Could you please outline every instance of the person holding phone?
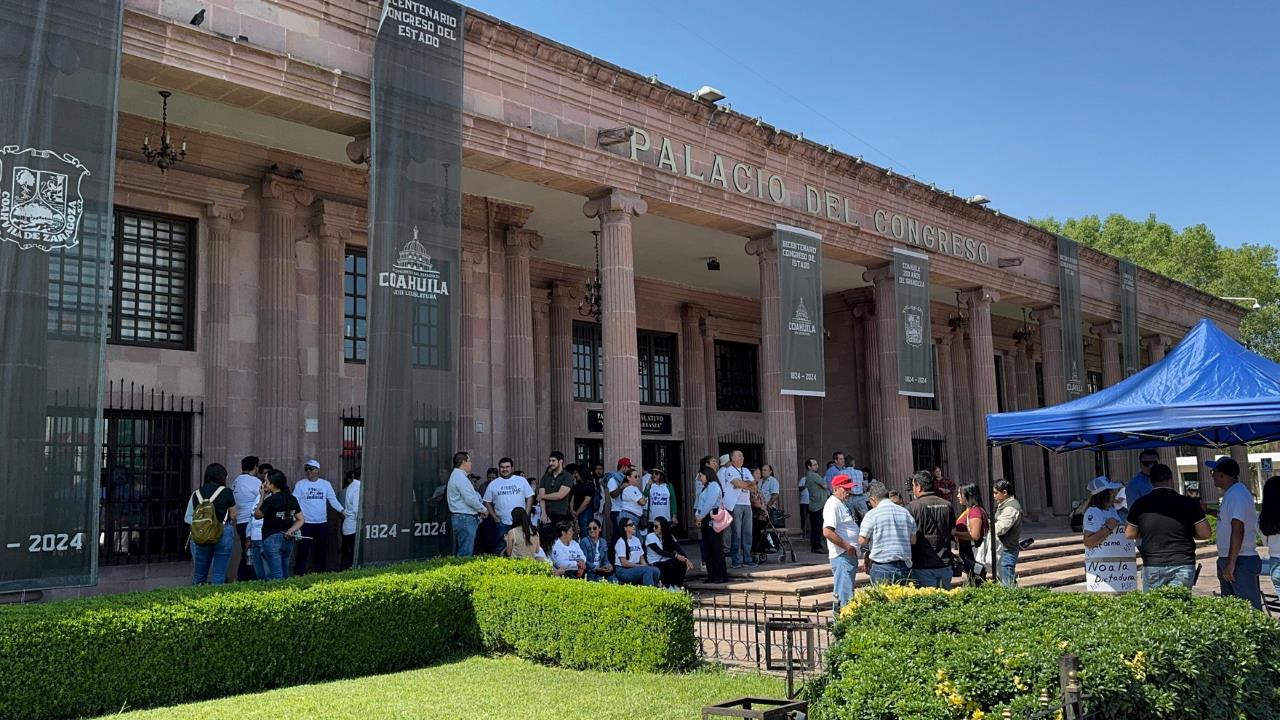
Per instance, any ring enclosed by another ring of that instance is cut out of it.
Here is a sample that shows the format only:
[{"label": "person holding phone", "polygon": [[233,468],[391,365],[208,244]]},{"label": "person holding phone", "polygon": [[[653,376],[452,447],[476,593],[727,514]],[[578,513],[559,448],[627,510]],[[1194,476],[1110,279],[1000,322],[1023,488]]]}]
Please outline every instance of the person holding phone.
[{"label": "person holding phone", "polygon": [[263,520],[263,559],[268,579],[279,580],[289,577],[289,561],[305,520],[298,499],[288,491],[288,480],[283,472],[275,469],[268,472],[267,482],[270,487],[270,494],[262,500],[253,516]]}]

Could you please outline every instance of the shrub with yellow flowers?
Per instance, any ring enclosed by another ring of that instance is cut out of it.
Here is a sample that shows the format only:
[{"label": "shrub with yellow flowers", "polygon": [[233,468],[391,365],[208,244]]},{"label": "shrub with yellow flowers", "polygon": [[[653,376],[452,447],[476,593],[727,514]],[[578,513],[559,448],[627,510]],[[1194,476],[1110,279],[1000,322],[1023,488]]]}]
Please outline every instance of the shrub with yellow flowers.
[{"label": "shrub with yellow flowers", "polygon": [[1115,596],[995,587],[947,590],[893,586],[861,589],[841,612],[824,674],[805,686],[812,720],[996,720],[1007,710],[1017,719],[1042,710],[1041,695],[1059,698],[1058,660],[1066,652],[1081,658],[1081,679],[1089,708],[1100,710],[1103,718],[1146,720],[1171,717],[1242,719],[1280,718],[1280,624],[1237,600],[1197,597],[1178,589]]}]

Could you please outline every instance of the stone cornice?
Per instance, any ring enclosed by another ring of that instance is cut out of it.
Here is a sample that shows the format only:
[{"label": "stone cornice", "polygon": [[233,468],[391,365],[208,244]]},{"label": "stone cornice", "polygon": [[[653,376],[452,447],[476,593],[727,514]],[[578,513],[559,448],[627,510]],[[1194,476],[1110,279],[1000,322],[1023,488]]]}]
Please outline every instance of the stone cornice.
[{"label": "stone cornice", "polygon": [[526,229],[514,228],[508,228],[505,237],[505,244],[510,254],[527,256],[530,252],[540,249],[543,243],[541,235],[535,231]]},{"label": "stone cornice", "polygon": [[508,228],[521,228],[525,225],[535,208],[530,205],[510,201],[487,198],[486,203],[491,227]]},{"label": "stone cornice", "polygon": [[588,200],[583,207],[584,214],[590,218],[600,217],[612,220],[616,220],[625,217],[639,216],[647,212],[648,205],[638,194],[624,190],[613,188]]},{"label": "stone cornice", "polygon": [[324,242],[345,242],[355,233],[367,232],[367,222],[365,208],[328,199],[318,199],[311,204],[311,229]]},{"label": "stone cornice", "polygon": [[264,201],[276,201],[286,203],[292,203],[306,207],[311,205],[316,200],[315,193],[298,182],[270,173],[263,177],[261,185],[261,193]]},{"label": "stone cornice", "polygon": [[236,214],[241,214],[247,203],[244,197],[249,188],[248,185],[186,172],[178,169],[171,169],[162,174],[155,166],[118,157],[116,162],[115,185],[117,189],[128,192],[183,200],[206,206],[206,213],[212,217],[228,216],[234,219]]}]

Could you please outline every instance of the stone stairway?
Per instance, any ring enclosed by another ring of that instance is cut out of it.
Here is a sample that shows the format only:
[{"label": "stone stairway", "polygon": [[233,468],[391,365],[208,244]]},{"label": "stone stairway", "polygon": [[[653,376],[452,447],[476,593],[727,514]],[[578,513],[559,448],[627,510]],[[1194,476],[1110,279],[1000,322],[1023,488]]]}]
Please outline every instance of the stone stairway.
[{"label": "stone stairway", "polygon": [[[797,563],[767,564],[755,569],[732,570],[729,583],[708,583],[695,580],[687,584],[688,589],[702,598],[745,605],[755,603],[782,604],[802,612],[814,612],[832,606],[834,585],[826,556],[797,550]],[[1044,587],[1066,590],[1083,590],[1085,579],[1082,541],[1079,534],[1060,530],[1047,530],[1039,533],[1035,543],[1021,554],[1018,565],[1019,586],[1024,587]],[[1213,545],[1201,544],[1196,557],[1202,566],[1202,574],[1213,575],[1216,551]],[[867,576],[859,570],[856,580],[858,588],[867,583]]]}]

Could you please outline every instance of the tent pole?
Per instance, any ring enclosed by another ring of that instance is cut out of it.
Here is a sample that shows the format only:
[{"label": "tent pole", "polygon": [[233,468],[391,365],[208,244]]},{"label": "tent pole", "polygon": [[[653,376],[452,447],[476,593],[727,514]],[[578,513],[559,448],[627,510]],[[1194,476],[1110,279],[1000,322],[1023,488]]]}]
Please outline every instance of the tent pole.
[{"label": "tent pole", "polygon": [[1000,583],[1000,562],[995,531],[995,507],[993,493],[994,482],[993,449],[993,444],[988,440],[987,445],[987,482],[984,494],[983,504],[989,508],[987,530],[991,562],[991,572],[992,582]]}]

